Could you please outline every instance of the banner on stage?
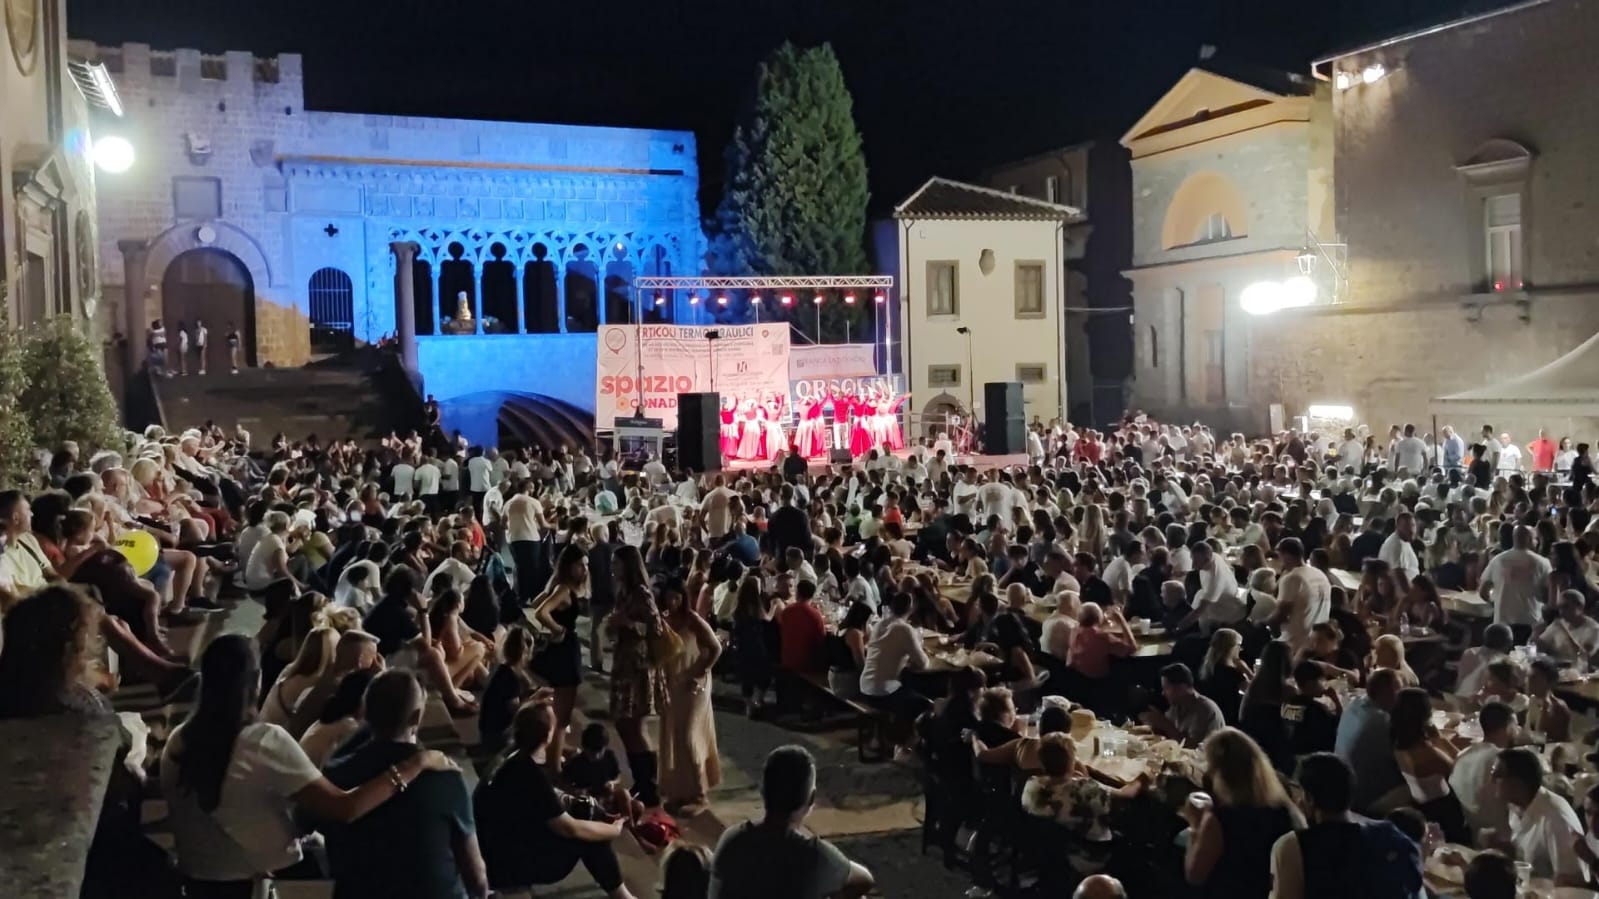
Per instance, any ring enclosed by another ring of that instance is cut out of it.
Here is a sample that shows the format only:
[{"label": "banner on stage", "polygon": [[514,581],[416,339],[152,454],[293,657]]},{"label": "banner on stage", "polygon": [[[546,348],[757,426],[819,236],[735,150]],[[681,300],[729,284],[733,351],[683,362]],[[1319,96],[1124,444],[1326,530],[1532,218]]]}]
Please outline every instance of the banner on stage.
[{"label": "banner on stage", "polygon": [[796,406],[824,397],[829,391],[840,395],[872,393],[897,397],[903,393],[901,376],[869,374],[865,376],[849,377],[832,377],[796,378],[790,382],[790,394]]},{"label": "banner on stage", "polygon": [[832,345],[804,345],[792,347],[790,351],[790,379],[796,382],[804,380],[872,377],[877,374],[874,344],[836,344]]},{"label": "banner on stage", "polygon": [[[614,418],[632,415],[639,398],[641,346],[645,416],[662,419],[665,429],[677,428],[677,394],[714,391],[738,398],[786,394],[789,386],[790,344],[787,324],[766,324],[705,326],[653,325],[602,325],[597,329],[596,426],[609,428]],[[706,331],[719,331],[719,339],[707,340]]]}]

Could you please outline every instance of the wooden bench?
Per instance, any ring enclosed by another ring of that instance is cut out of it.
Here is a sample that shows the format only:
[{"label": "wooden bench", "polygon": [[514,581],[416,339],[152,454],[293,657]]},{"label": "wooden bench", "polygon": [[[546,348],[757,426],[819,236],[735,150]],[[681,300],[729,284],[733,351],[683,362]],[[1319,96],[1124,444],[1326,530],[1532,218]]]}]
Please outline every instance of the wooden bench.
[{"label": "wooden bench", "polygon": [[781,672],[779,676],[786,677],[799,684],[803,684],[836,704],[843,706],[854,717],[857,736],[857,752],[859,760],[864,763],[875,763],[887,761],[892,756],[894,741],[889,731],[891,720],[886,711],[853,698],[842,696],[833,691],[825,674],[810,672]]}]

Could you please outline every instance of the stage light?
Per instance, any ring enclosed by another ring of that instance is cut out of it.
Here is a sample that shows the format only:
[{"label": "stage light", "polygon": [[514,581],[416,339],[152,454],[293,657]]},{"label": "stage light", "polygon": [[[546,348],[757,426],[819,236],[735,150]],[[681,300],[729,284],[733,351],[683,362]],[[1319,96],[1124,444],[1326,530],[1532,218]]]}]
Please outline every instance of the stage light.
[{"label": "stage light", "polygon": [[886,298],[885,293],[879,292],[874,295],[874,302],[878,304],[882,304],[886,303]]},{"label": "stage light", "polygon": [[1383,78],[1386,74],[1386,68],[1380,63],[1374,63],[1364,68],[1361,73],[1361,80],[1366,84],[1372,84]]},{"label": "stage light", "polygon": [[124,173],[132,167],[135,157],[134,147],[127,139],[113,135],[101,138],[93,144],[92,157],[96,165],[105,172],[113,174]]},{"label": "stage light", "polygon": [[785,294],[781,296],[780,301],[782,305],[787,306],[792,305],[793,301],[792,295]]},{"label": "stage light", "polygon": [[824,300],[823,295],[818,294],[813,297],[813,304],[818,305],[822,304]]},{"label": "stage light", "polygon": [[844,296],[844,303],[848,305],[853,305],[856,301],[856,297],[853,293],[849,293]]},{"label": "stage light", "polygon": [[725,294],[717,296],[717,302],[719,306],[724,306],[724,307],[728,305],[728,298]]},{"label": "stage light", "polygon": [[689,304],[692,306],[696,306],[700,303],[700,299],[696,294],[691,294],[689,298]]},{"label": "stage light", "polygon": [[665,302],[665,298],[661,293],[657,292],[654,296],[654,304],[657,306],[662,306]]},{"label": "stage light", "polygon": [[1346,71],[1337,71],[1334,76],[1334,83],[1336,90],[1343,91],[1350,89],[1354,83],[1354,75]]},{"label": "stage light", "polygon": [[623,252],[625,248],[623,242],[617,242],[615,245],[615,250],[618,252]]}]

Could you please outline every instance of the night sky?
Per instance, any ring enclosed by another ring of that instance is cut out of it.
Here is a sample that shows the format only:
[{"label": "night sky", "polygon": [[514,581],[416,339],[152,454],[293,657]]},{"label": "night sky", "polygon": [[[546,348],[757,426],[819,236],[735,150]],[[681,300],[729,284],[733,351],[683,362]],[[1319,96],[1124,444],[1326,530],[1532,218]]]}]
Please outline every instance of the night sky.
[{"label": "night sky", "polygon": [[698,134],[706,209],[719,195],[721,155],[761,57],[786,38],[801,43],[831,42],[840,56],[863,134],[876,213],[890,207],[931,174],[971,178],[983,166],[1092,137],[1117,137],[1196,60],[1200,45],[1210,43],[1229,59],[1304,71],[1315,54],[1494,3],[1478,0],[1057,0],[613,0],[558,3],[537,0],[68,0],[69,34],[105,44],[140,41],[156,47],[303,53],[308,108],[324,110],[692,129]]}]

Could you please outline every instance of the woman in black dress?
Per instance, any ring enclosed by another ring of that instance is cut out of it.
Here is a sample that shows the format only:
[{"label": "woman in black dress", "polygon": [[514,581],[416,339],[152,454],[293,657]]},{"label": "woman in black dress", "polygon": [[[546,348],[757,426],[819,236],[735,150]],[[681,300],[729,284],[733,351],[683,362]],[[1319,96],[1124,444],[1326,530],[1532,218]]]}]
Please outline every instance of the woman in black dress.
[{"label": "woman in black dress", "polygon": [[559,768],[565,731],[570,723],[582,677],[581,645],[576,629],[579,615],[586,605],[589,589],[587,553],[580,546],[568,543],[560,554],[546,588],[533,602],[534,616],[543,629],[548,643],[533,656],[532,669],[554,692],[554,711],[558,725],[552,739],[551,765]]}]

